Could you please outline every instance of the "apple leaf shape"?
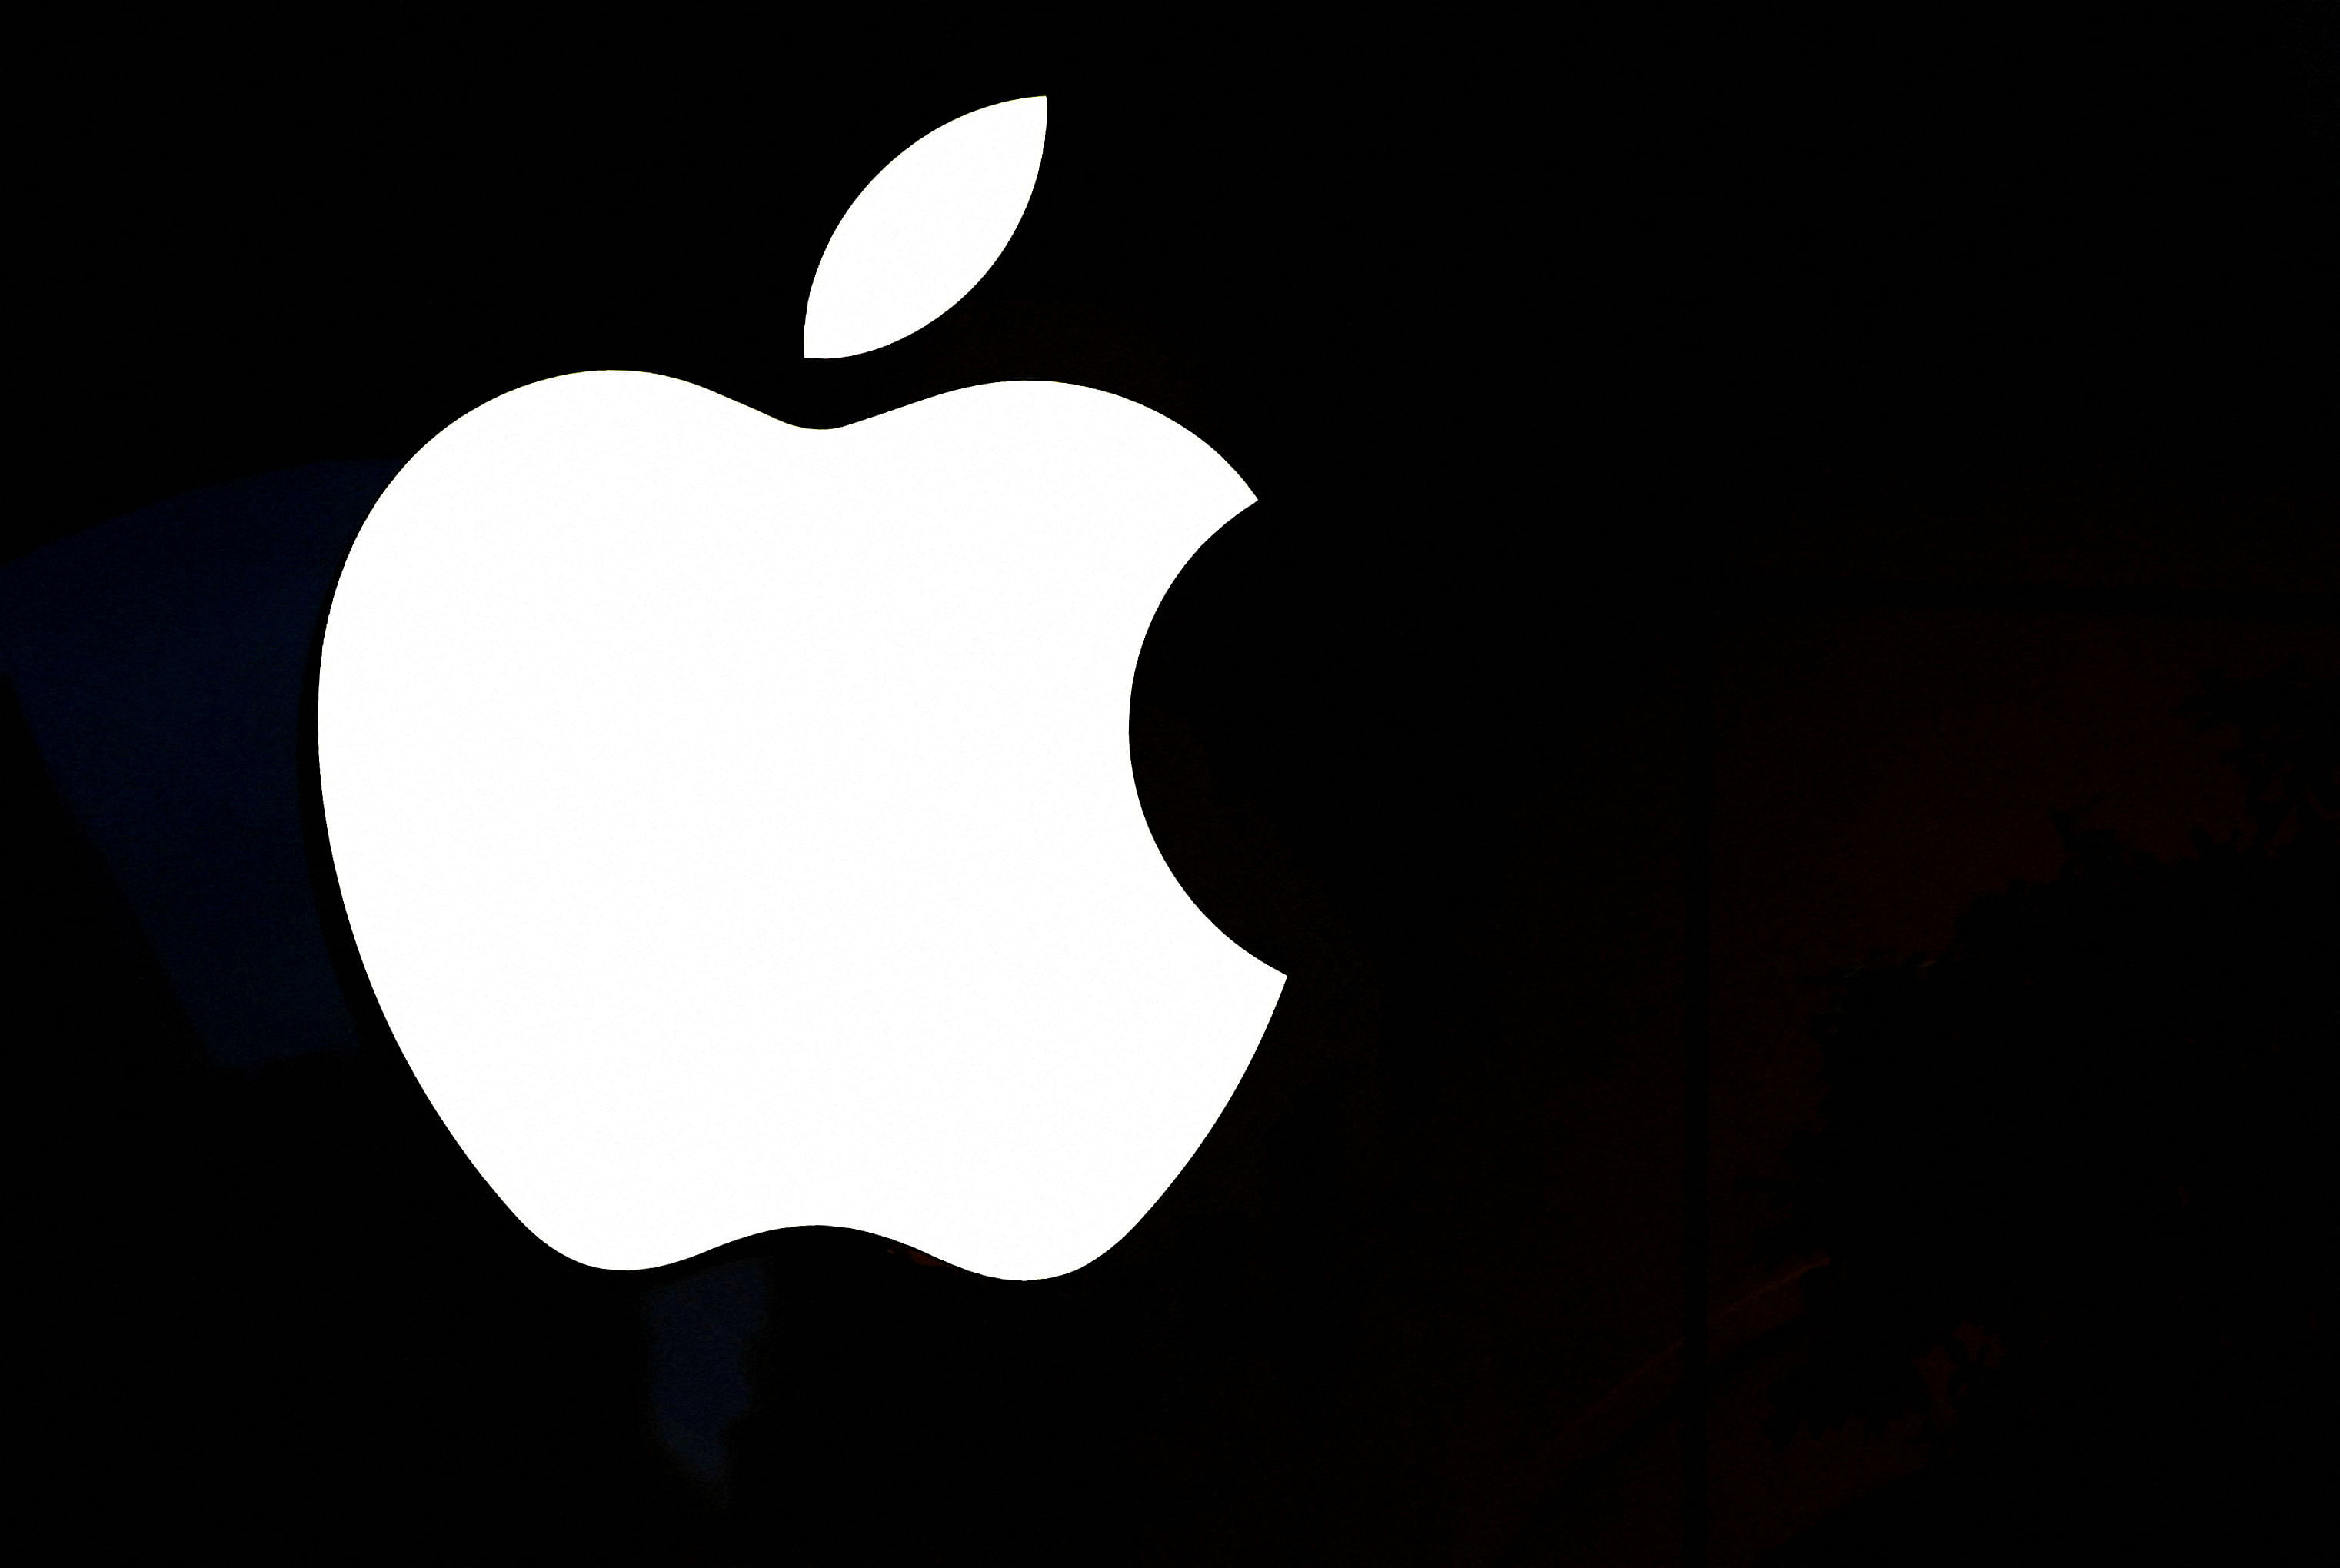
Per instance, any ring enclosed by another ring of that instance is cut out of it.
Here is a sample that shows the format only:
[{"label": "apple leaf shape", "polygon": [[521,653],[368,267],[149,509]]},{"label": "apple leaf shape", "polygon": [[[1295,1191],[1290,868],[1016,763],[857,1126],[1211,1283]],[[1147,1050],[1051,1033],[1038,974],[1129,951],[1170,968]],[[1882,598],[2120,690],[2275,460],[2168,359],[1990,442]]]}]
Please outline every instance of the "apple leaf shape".
[{"label": "apple leaf shape", "polygon": [[1036,96],[995,104],[957,118],[927,134],[893,159],[858,195],[835,230],[816,271],[808,299],[803,351],[808,359],[836,359],[865,353],[905,338],[937,319],[973,290],[1003,253],[1021,220],[1036,181],[1045,141],[1046,99]]}]

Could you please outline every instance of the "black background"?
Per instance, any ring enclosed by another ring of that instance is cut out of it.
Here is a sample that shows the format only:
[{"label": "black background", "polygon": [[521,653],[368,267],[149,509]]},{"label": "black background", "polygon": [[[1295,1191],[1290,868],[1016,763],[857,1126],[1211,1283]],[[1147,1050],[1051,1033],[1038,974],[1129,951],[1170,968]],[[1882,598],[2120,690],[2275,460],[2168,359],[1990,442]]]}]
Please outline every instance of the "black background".
[{"label": "black background", "polygon": [[[1459,15],[1394,31],[1193,15],[1016,27],[967,18],[727,30],[573,15],[547,26],[389,23],[325,35],[191,20],[88,23],[33,55],[20,304],[32,330],[11,555],[197,488],[322,461],[402,458],[487,397],[558,372],[618,367],[679,376],[801,425],[839,425],[951,387],[1030,375],[1105,387],[1170,413],[1219,449],[1262,499],[1201,552],[1164,604],[1136,677],[1132,755],[1164,853],[1206,912],[1293,981],[1251,1075],[1186,1175],[1114,1254],[1065,1280],[1015,1285],[921,1265],[878,1237],[811,1229],[742,1240],[770,1296],[722,1487],[695,1488],[655,1442],[642,1292],[702,1265],[607,1276],[553,1257],[515,1225],[440,1130],[384,1039],[241,1078],[207,1067],[132,919],[16,726],[10,808],[29,934],[15,1126],[31,1159],[33,1438],[79,1562],[158,1539],[250,1561],[1382,1563],[1681,1560],[1681,1494],[1625,1500],[1646,1527],[1570,1544],[1552,1444],[1683,1324],[1684,1123],[1695,1115],[1703,815],[1713,787],[1718,602],[1939,601],[2315,619],[2336,579],[2327,381],[2335,174],[2330,13],[2303,6],[1886,18],[1873,8],[1508,28]],[[1024,227],[977,292],[933,327],[856,361],[799,359],[804,291],[835,219],[894,152],[957,114],[1030,93],[1050,96],[1048,158]]]}]

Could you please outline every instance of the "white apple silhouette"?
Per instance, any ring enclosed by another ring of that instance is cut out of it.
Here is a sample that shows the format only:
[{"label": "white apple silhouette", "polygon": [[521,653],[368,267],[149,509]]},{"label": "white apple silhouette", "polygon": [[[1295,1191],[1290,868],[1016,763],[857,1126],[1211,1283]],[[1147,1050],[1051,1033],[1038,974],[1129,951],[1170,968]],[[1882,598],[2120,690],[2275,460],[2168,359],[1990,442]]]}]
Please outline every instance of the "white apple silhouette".
[{"label": "white apple silhouette", "polygon": [[[837,430],[802,430],[673,378],[612,371],[558,376],[503,394],[450,425],[405,465],[372,511],[339,578],[323,634],[316,726],[328,843],[354,939],[386,1020],[423,1089],[481,1176],[536,1236],[575,1261],[615,1271],[659,1266],[769,1229],[818,1224],[865,1229],[993,1277],[1037,1280],[1082,1267],[1128,1233],[1192,1156],[1245,1071],[1284,984],[1196,910],[1159,856],[1128,763],[1128,700],[1140,645],[1168,585],[1202,542],[1254,497],[1205,443],[1161,414],[1101,391],[1038,381],[968,387]],[[817,274],[805,328],[808,356],[859,352],[922,327],[975,286],[1018,223],[1039,168],[1045,100],[1001,104],[943,125],[888,164],[847,214]]]}]

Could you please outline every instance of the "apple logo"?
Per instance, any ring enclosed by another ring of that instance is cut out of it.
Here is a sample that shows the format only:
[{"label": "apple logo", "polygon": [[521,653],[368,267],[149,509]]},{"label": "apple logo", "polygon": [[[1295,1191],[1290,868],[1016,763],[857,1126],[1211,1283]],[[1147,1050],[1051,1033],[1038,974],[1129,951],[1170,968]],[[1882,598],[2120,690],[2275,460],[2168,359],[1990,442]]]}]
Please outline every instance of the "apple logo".
[{"label": "apple logo", "polygon": [[[317,762],[330,855],[357,949],[388,1025],[425,1094],[491,1187],[546,1245],[603,1270],[656,1268],[767,1230],[809,1225],[860,1228],[994,1278],[1046,1279],[1089,1264],[1135,1227],[1195,1153],[1244,1074],[1284,983],[1197,910],[1162,858],[1140,807],[1128,754],[1129,699],[1141,643],[1170,584],[1202,543],[1255,498],[1201,439],[1147,408],[1096,389],[1031,380],[967,387],[837,429],[799,429],[689,383],[655,374],[595,371],[526,384],[456,420],[402,468],[366,518],[332,592],[318,665]],[[1023,215],[1039,169],[1046,103],[1031,97],[966,114],[911,144],[851,204],[816,271],[805,325],[806,355],[839,358],[893,342],[949,310],[994,264]]]}]

